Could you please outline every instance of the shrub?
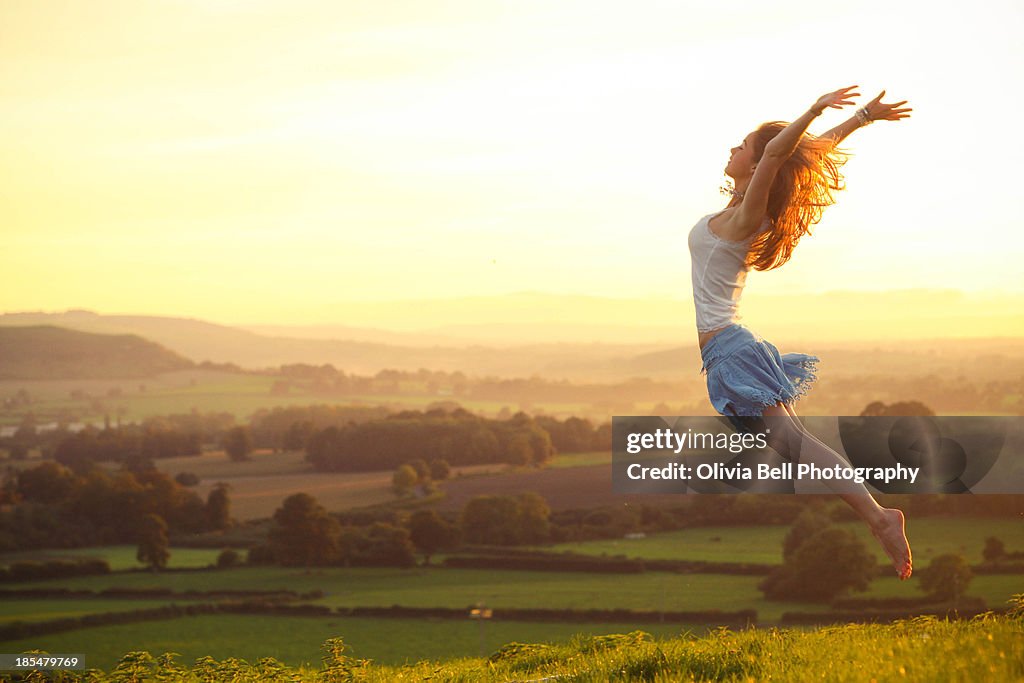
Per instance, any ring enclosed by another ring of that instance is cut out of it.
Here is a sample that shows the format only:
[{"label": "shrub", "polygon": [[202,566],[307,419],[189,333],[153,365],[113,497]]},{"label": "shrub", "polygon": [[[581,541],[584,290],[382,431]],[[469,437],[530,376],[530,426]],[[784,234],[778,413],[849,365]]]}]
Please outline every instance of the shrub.
[{"label": "shrub", "polygon": [[240,557],[239,553],[232,549],[225,549],[218,554],[216,565],[219,568],[229,568],[237,566],[240,562]]},{"label": "shrub", "polygon": [[835,527],[827,527],[806,539],[785,563],[760,583],[759,587],[769,599],[803,599],[813,601],[826,601],[849,589],[862,591],[867,588],[875,569],[874,559],[857,536],[851,532]]},{"label": "shrub", "polygon": [[933,598],[940,600],[955,600],[965,593],[968,585],[973,577],[973,573],[964,555],[948,553],[935,557],[926,568],[918,573],[920,581],[919,588]]},{"label": "shrub", "polygon": [[180,485],[189,487],[198,485],[200,482],[200,478],[195,474],[191,472],[180,472],[175,477],[175,481]]}]

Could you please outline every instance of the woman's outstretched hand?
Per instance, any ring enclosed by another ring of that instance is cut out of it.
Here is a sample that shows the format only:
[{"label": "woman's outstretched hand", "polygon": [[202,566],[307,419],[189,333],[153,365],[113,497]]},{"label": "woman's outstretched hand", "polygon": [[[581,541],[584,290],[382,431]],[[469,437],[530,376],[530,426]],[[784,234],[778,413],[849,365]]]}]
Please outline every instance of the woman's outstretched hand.
[{"label": "woman's outstretched hand", "polygon": [[880,120],[888,120],[893,121],[909,117],[913,108],[900,108],[908,101],[904,101],[888,104],[880,101],[885,94],[884,89],[878,96],[864,106],[871,120],[875,121]]},{"label": "woman's outstretched hand", "polygon": [[859,93],[851,91],[859,86],[854,85],[831,92],[821,96],[811,108],[811,111],[816,115],[820,115],[825,108],[834,108],[839,109],[844,106],[854,104],[851,98],[859,96]]}]

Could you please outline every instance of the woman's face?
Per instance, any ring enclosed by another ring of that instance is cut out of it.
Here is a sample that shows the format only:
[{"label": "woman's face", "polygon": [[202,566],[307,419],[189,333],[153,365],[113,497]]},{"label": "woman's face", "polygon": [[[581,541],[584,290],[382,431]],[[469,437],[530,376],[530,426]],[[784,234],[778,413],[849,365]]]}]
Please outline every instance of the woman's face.
[{"label": "woman's face", "polygon": [[753,172],[753,168],[756,164],[754,157],[754,147],[753,140],[755,136],[755,132],[749,133],[741,144],[732,148],[730,158],[724,172],[736,181],[750,176]]}]

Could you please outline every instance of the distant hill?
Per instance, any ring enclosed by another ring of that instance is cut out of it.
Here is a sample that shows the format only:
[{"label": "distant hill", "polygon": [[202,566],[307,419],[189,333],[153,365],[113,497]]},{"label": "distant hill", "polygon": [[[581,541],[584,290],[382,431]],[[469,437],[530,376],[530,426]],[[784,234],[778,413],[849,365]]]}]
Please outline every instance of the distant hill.
[{"label": "distant hill", "polygon": [[194,367],[195,363],[159,345],[133,334],[107,335],[70,330],[50,325],[33,326],[0,326],[0,380],[19,379],[78,379],[147,377],[161,373]]},{"label": "distant hill", "polygon": [[[0,329],[45,325],[104,335],[136,335],[195,362],[231,363],[246,369],[260,370],[290,364],[331,365],[348,374],[374,375],[382,369],[458,371],[474,376],[564,379],[574,382],[615,382],[637,377],[674,381],[687,380],[702,383],[700,356],[693,331],[687,328],[671,344],[657,341],[662,337],[652,332],[650,343],[559,341],[556,325],[549,340],[532,343],[516,339],[543,339],[541,332],[525,336],[523,330],[533,328],[527,323],[483,324],[474,332],[494,334],[495,341],[472,340],[456,335],[453,327],[446,328],[450,334],[384,330],[337,325],[307,326],[262,326],[246,329],[189,318],[136,315],[105,315],[82,309],[63,312],[24,312],[0,314]],[[810,307],[824,312],[807,326],[765,335],[783,351],[810,352],[822,358],[822,373],[827,379],[874,374],[896,377],[927,374],[955,378],[960,375],[982,382],[1018,376],[1024,363],[1021,335],[989,338],[959,338],[951,328],[950,336],[904,340],[882,336],[868,340],[854,336],[845,340],[815,337],[818,326],[831,327],[835,315],[850,309],[836,293],[833,304],[819,306],[828,296]],[[615,339],[594,329],[593,339]]]},{"label": "distant hill", "polygon": [[191,318],[133,315],[107,315],[85,310],[70,310],[62,313],[25,312],[0,314],[0,330],[15,325],[49,325],[102,334],[136,334],[197,362],[232,363],[247,369],[276,368],[283,364],[306,363],[316,365],[329,364],[346,373],[372,375],[383,369],[415,371],[421,368],[503,377],[543,376],[606,379],[621,376],[622,360],[637,354],[665,348],[664,344],[542,343],[520,345],[513,348],[496,348],[454,339],[443,345],[422,346],[420,335],[413,332],[390,333],[388,342],[358,340],[342,336],[368,332],[357,328],[337,328],[330,331],[340,336],[332,338],[301,338],[295,333],[279,336],[272,336]]}]

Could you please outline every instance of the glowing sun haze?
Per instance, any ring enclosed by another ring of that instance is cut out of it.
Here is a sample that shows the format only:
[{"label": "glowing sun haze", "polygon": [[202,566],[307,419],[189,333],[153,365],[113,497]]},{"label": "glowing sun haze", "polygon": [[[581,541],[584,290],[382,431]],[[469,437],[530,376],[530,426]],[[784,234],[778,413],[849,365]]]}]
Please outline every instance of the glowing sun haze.
[{"label": "glowing sun haze", "polygon": [[[509,1],[275,2],[211,0],[111,1],[5,0],[0,6],[0,166],[4,274],[0,311],[86,307],[97,311],[199,317],[226,323],[344,323],[341,302],[486,296],[526,291],[632,298],[690,298],[686,234],[697,218],[724,205],[718,189],[730,148],[761,121],[795,118],[825,91],[857,83],[864,102],[885,87],[891,100],[908,99],[915,112],[906,122],[874,124],[848,140],[847,190],[783,270],[749,277],[750,289],[767,295],[920,288],[1021,294],[1024,288],[1018,256],[1024,251],[1018,197],[1024,136],[1015,134],[1024,95],[1005,81],[1022,73],[1024,10],[1019,2],[842,3]],[[828,111],[811,130],[820,133],[854,113]]]}]

